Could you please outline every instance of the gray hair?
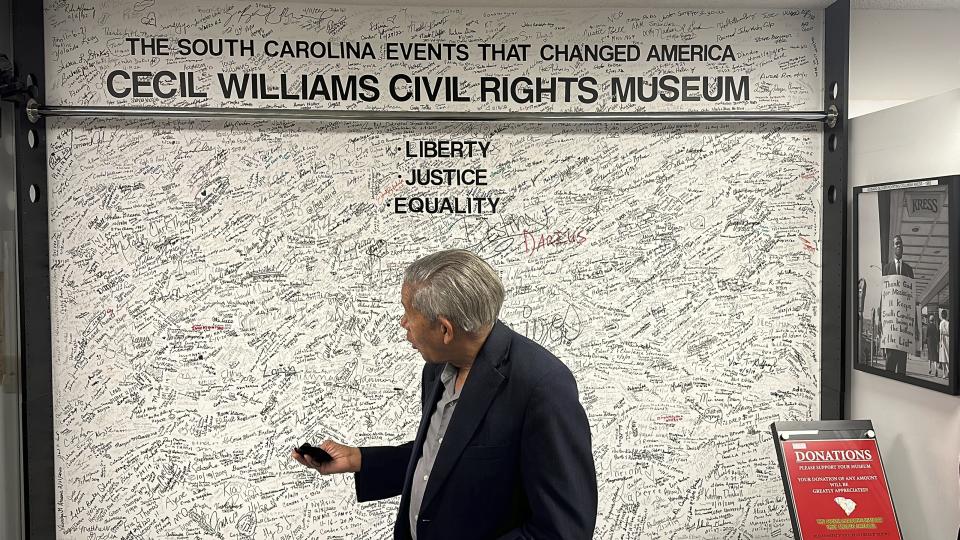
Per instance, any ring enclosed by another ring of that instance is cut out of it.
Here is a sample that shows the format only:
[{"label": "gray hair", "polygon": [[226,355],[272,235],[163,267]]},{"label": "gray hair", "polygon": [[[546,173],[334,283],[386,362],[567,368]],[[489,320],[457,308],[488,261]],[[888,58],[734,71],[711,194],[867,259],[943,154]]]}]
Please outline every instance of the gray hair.
[{"label": "gray hair", "polygon": [[433,322],[440,316],[447,318],[456,328],[469,333],[475,333],[494,324],[501,308],[505,294],[501,281],[493,269],[481,258],[467,250],[454,249],[442,251],[422,257],[408,266],[404,275],[404,284],[412,287],[412,307]]}]

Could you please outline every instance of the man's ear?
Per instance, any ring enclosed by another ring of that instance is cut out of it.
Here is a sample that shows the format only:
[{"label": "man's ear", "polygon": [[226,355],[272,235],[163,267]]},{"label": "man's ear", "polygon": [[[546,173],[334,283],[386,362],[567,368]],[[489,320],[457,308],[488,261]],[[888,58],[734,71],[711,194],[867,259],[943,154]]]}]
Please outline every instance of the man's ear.
[{"label": "man's ear", "polygon": [[453,341],[455,334],[454,326],[452,324],[448,319],[440,315],[437,319],[441,327],[441,330],[443,337],[444,344],[447,345]]}]

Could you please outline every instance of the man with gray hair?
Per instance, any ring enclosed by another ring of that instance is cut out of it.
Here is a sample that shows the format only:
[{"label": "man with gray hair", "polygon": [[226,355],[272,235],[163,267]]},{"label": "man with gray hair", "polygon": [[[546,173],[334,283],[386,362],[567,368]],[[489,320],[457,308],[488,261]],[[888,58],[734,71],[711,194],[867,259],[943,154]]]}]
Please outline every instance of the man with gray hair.
[{"label": "man with gray hair", "polygon": [[415,440],[396,447],[350,447],[327,440],[320,446],[333,460],[321,463],[294,450],[291,457],[323,474],[354,472],[358,502],[401,496],[399,513],[394,528],[395,540],[586,539],[593,537],[597,511],[597,486],[588,419],[579,400],[575,379],[567,367],[543,347],[518,334],[497,319],[504,297],[504,289],[492,267],[468,250],[448,250],[423,257],[406,268],[401,294],[404,314],[400,322],[407,339],[426,361],[422,375],[422,418]]}]

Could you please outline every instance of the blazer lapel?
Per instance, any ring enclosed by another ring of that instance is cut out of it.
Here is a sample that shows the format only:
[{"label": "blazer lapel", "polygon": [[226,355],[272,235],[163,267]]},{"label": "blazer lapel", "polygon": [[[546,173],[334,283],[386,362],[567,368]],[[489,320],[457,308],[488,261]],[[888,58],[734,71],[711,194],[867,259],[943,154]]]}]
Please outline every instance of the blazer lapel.
[{"label": "blazer lapel", "polygon": [[[511,331],[498,321],[480,352],[461,391],[461,396],[445,433],[424,494],[421,509],[426,509],[444,482],[478,427],[501,385],[506,378],[499,369],[500,363],[509,351],[510,336]],[[426,418],[424,424],[430,419]]]}]

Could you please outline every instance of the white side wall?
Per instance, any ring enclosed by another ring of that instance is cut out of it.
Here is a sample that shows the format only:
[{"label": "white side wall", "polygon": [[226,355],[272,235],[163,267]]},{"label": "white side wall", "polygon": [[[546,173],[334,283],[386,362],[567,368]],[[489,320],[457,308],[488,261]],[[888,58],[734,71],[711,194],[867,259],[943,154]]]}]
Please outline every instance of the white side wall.
[{"label": "white side wall", "polygon": [[[850,201],[852,210],[852,187],[859,185],[911,178],[960,173],[960,79],[960,10],[854,10],[851,19],[849,116],[856,117],[851,123],[850,176]],[[875,422],[905,538],[955,539],[960,518],[960,489],[958,485],[958,454],[960,450],[960,397],[951,396],[857,371],[851,371],[848,398],[849,418],[869,418]],[[850,234],[856,233],[851,223]]]},{"label": "white side wall", "polygon": [[935,95],[960,87],[960,31],[960,10],[865,10],[853,10],[851,18],[850,60],[849,65],[850,95],[850,116],[853,117]]},{"label": "white side wall", "polygon": [[[904,538],[950,539],[955,537],[960,519],[960,489],[958,485],[958,455],[960,449],[960,398],[858,371],[851,371],[849,395],[849,418],[874,421]],[[960,173],[960,89],[949,93],[859,117],[851,122],[849,211],[853,208],[853,186],[898,180]],[[853,221],[847,221],[851,239],[856,232]]]}]

